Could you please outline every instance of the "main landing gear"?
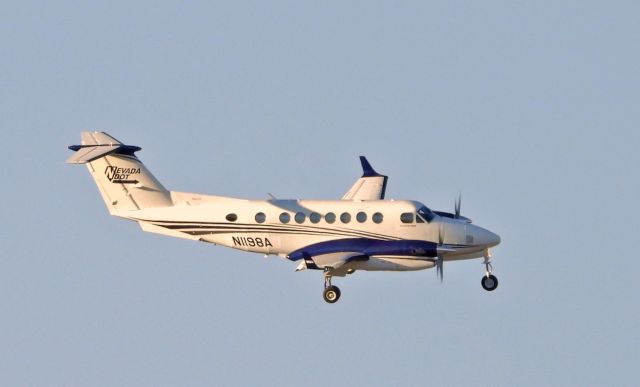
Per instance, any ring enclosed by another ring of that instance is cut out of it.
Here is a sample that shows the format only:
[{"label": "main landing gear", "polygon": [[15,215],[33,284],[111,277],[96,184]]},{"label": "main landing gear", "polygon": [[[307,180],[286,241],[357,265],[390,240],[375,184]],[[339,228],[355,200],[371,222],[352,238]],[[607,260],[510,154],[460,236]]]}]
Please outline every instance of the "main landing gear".
[{"label": "main landing gear", "polygon": [[482,277],[481,284],[483,288],[487,291],[491,291],[495,290],[498,286],[498,279],[492,273],[492,266],[487,256],[485,260],[486,271],[485,276]]},{"label": "main landing gear", "polygon": [[324,287],[323,296],[324,300],[328,303],[336,303],[339,299],[341,294],[340,289],[336,286],[331,285],[331,276],[328,271],[325,271],[324,276]]}]

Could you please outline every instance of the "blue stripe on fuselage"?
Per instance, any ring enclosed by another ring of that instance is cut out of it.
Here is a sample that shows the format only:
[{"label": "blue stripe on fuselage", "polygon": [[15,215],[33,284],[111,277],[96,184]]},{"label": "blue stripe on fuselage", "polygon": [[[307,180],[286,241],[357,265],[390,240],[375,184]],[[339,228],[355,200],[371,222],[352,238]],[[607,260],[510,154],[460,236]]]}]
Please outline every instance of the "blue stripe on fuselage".
[{"label": "blue stripe on fuselage", "polygon": [[297,250],[288,255],[288,259],[294,261],[310,257],[327,254],[352,252],[368,256],[380,255],[387,256],[406,256],[437,257],[437,243],[418,240],[409,240],[389,241],[365,238],[349,238],[347,239],[340,239],[316,243]]}]

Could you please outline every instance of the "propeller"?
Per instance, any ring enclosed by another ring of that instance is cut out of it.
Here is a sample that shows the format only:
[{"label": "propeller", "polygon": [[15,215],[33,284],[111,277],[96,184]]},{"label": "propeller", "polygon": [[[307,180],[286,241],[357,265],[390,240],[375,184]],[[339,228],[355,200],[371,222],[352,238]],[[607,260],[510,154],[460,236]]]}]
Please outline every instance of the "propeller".
[{"label": "propeller", "polygon": [[[436,271],[437,275],[443,283],[444,270],[443,272],[444,264],[444,257],[443,255],[445,251],[448,251],[448,249],[444,247],[444,243],[445,235],[444,225],[441,223],[438,230],[438,244],[437,248],[438,252],[435,263],[436,265]],[[461,193],[459,193],[455,201],[454,206],[454,218],[459,220],[461,209]]]},{"label": "propeller", "polygon": [[[440,279],[442,283],[443,281],[443,270],[444,258],[442,254],[438,252],[436,263],[436,269],[437,275]],[[438,243],[438,247],[442,247],[444,243],[444,233],[443,226],[441,223],[439,226]]]}]

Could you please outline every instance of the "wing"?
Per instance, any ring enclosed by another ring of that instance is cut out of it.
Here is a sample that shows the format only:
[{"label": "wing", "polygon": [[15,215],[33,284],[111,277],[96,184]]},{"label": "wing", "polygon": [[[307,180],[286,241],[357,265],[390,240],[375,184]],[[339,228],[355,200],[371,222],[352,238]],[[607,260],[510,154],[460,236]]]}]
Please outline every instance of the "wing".
[{"label": "wing", "polygon": [[438,256],[442,249],[437,243],[419,240],[388,240],[365,238],[347,238],[321,242],[303,247],[288,254],[287,259],[294,261],[300,261],[297,271],[307,268],[314,269],[328,269],[335,270],[352,261],[366,261],[375,256],[432,258]]},{"label": "wing", "polygon": [[341,199],[346,200],[360,201],[369,200],[379,200],[384,199],[385,195],[386,187],[388,176],[378,174],[372,167],[368,161],[364,156],[360,156],[360,160],[363,168],[363,174],[345,194]]},{"label": "wing", "polygon": [[296,271],[307,269],[316,269],[320,270],[325,269],[329,269],[333,271],[336,276],[344,276],[345,273],[335,272],[346,264],[353,261],[365,261],[369,259],[369,257],[355,252],[346,252],[344,253],[333,253],[320,255],[313,257],[308,257],[301,259],[299,264],[296,269]]}]

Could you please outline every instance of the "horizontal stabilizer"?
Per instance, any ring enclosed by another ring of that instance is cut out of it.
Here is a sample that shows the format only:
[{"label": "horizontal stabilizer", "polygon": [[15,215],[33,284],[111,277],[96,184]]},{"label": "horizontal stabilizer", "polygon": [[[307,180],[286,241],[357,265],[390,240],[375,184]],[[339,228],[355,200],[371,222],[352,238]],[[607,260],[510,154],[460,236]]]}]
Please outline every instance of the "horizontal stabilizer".
[{"label": "horizontal stabilizer", "polygon": [[110,135],[104,132],[100,132],[96,131],[92,132],[86,131],[81,133],[81,145],[121,145],[122,143]]},{"label": "horizontal stabilizer", "polygon": [[76,152],[71,157],[66,160],[66,163],[75,164],[82,164],[87,163],[114,153],[132,155],[137,151],[141,150],[141,147],[126,145],[104,132],[81,132],[81,145],[73,145],[68,148]]},{"label": "horizontal stabilizer", "polygon": [[[66,163],[73,164],[82,164],[87,163],[110,154],[116,151],[121,148],[121,145],[96,145],[94,146],[72,146],[68,148],[72,149],[77,151],[73,155],[66,160]],[[72,147],[77,147],[77,149],[73,149]]]}]

